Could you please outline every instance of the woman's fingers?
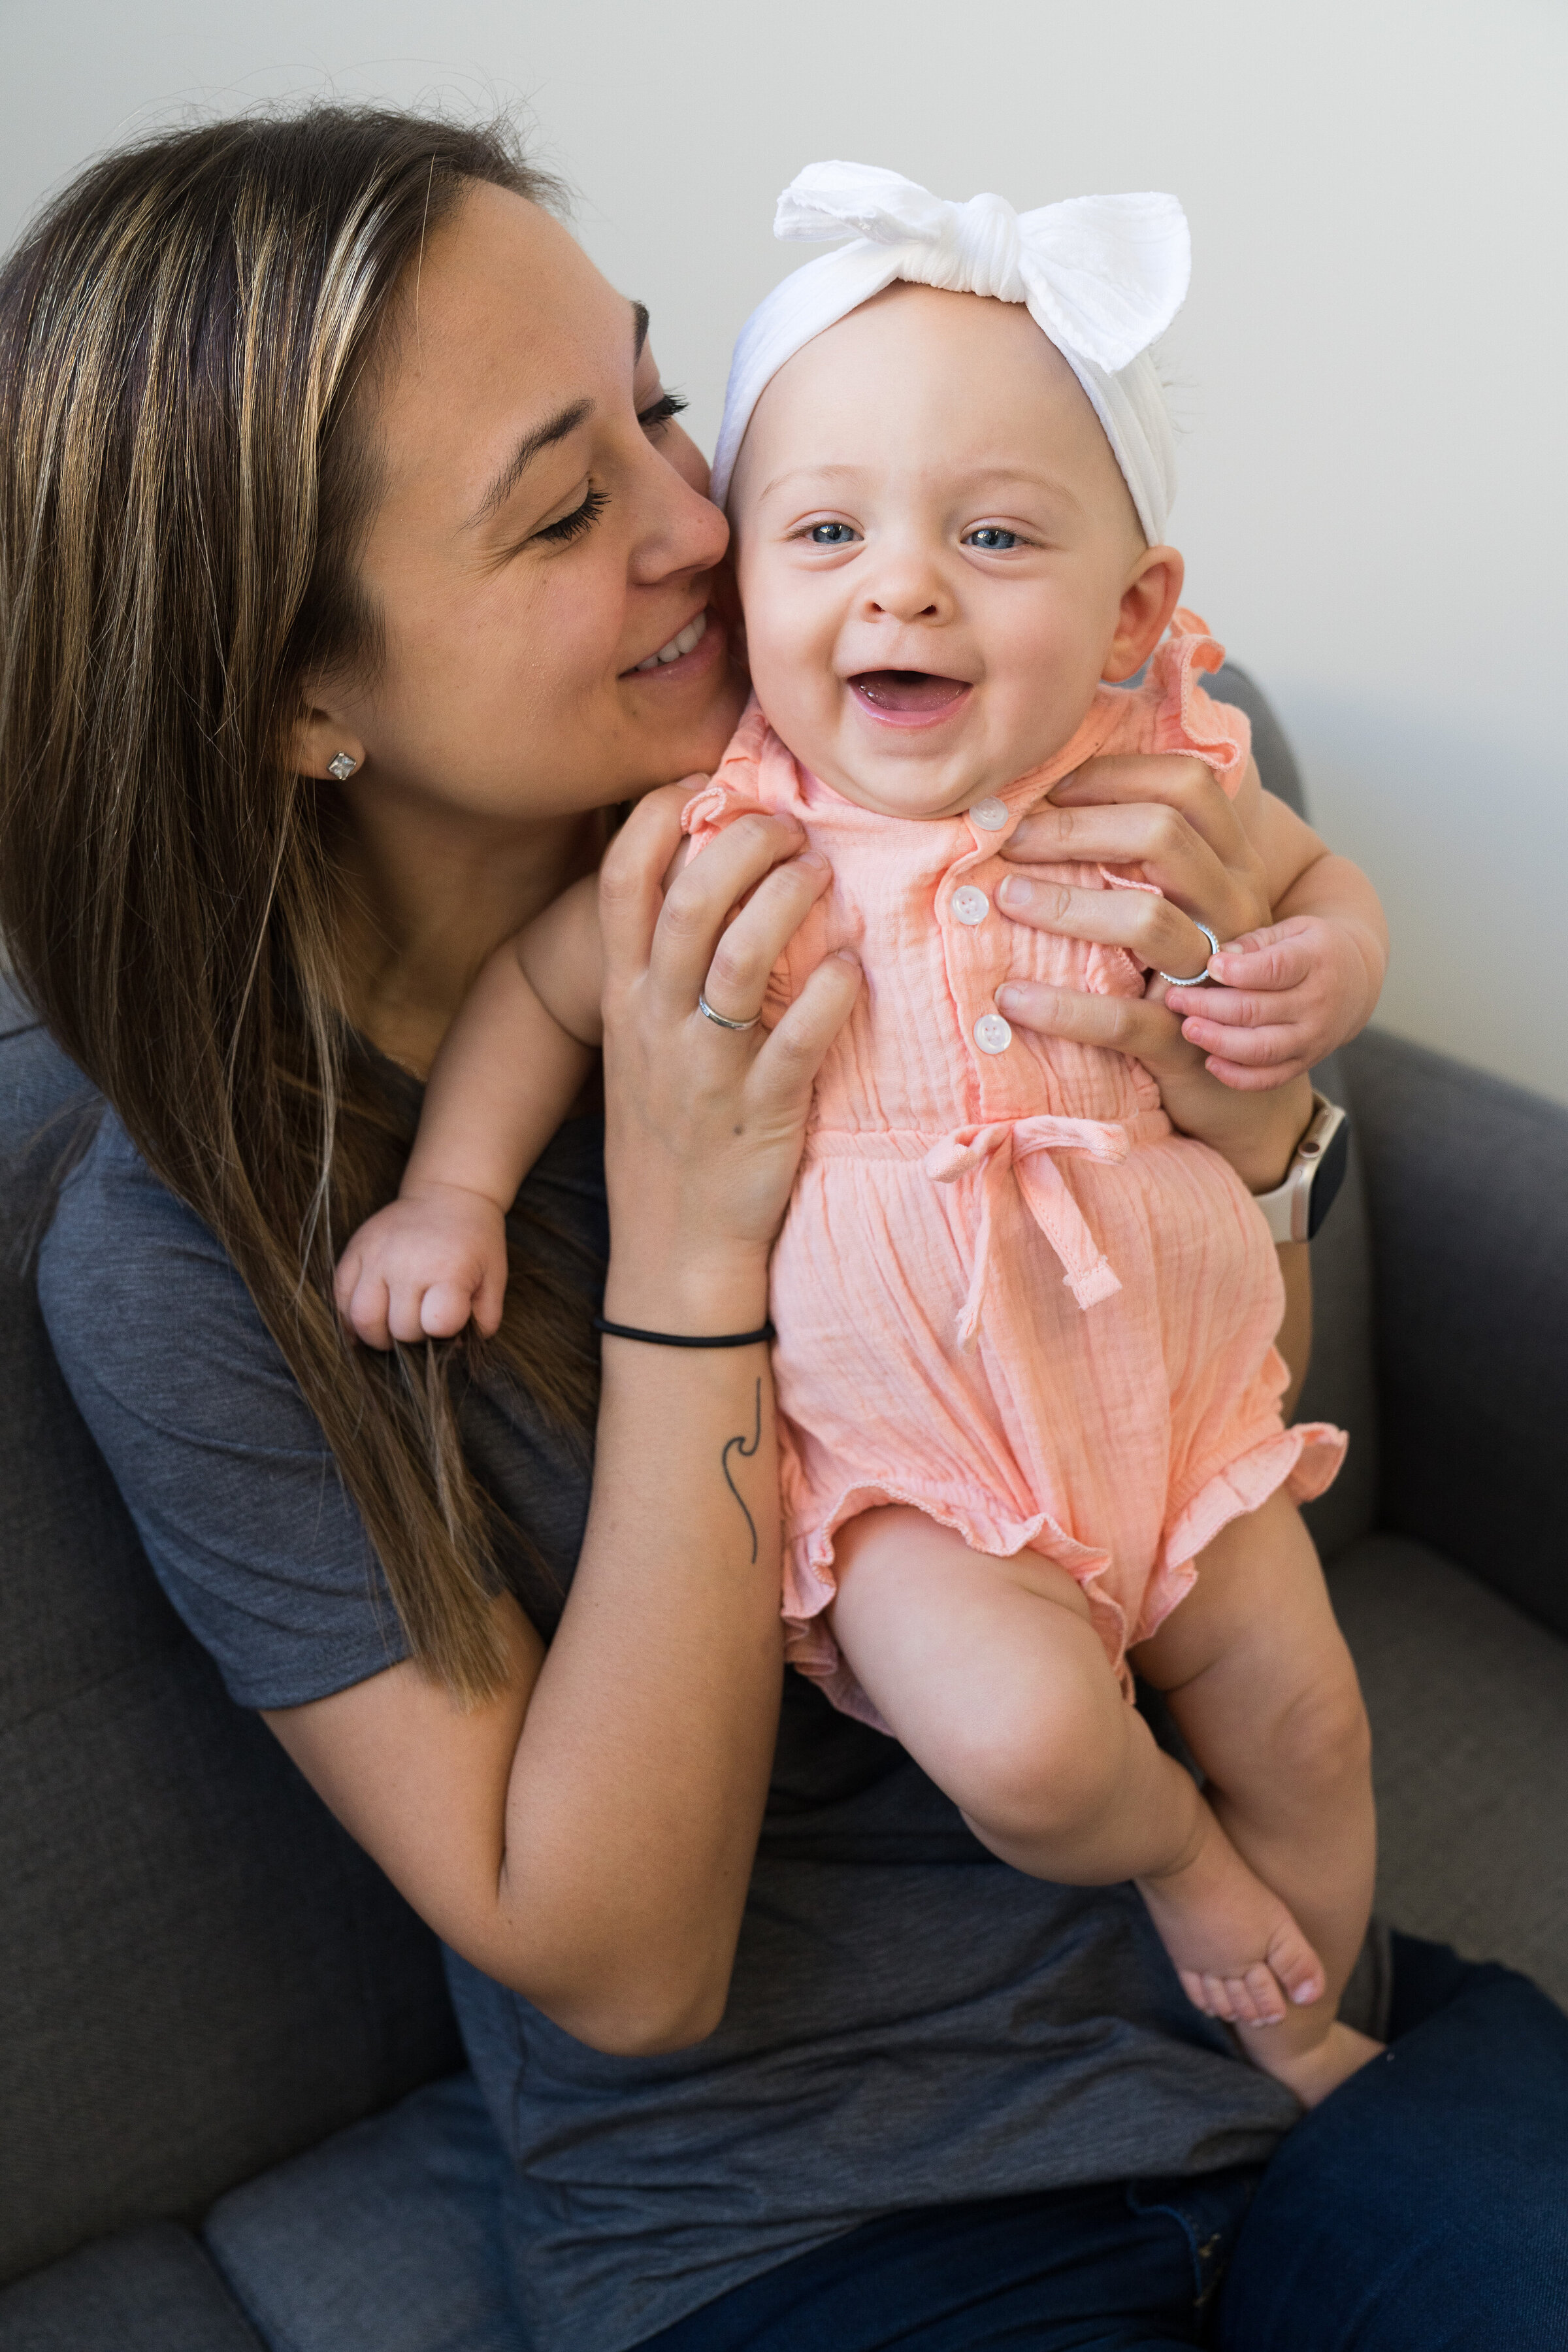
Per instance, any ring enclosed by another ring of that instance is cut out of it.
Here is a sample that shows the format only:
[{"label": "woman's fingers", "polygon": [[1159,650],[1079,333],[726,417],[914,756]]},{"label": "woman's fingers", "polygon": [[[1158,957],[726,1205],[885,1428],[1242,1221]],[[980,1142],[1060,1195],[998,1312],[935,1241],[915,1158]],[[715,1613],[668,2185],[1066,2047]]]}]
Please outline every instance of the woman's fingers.
[{"label": "woman's fingers", "polygon": [[862,968],[852,955],[841,950],[824,958],[765,1040],[751,1073],[747,1092],[760,1103],[787,1117],[803,1117],[821,1063],[853,1006],[862,983]]},{"label": "woman's fingers", "polygon": [[1162,803],[1181,814],[1197,835],[1228,865],[1246,835],[1234,803],[1207,763],[1188,754],[1113,754],[1090,760],[1052,789],[1047,806],[1062,812],[1091,807]]},{"label": "woman's fingers", "polygon": [[1094,863],[1134,868],[1169,898],[1227,939],[1267,921],[1270,912],[1265,869],[1233,804],[1205,764],[1190,758],[1132,755],[1090,761],[1021,821],[1002,854],[1014,863]]},{"label": "woman's fingers", "polygon": [[601,866],[599,897],[601,930],[607,983],[627,982],[646,969],[652,940],[664,900],[664,879],[683,842],[680,816],[697,779],[653,791],[635,805],[609,845]]},{"label": "woman's fingers", "polygon": [[[781,952],[831,879],[831,868],[820,852],[807,849],[766,871],[739,910],[719,933],[697,985],[714,1011],[734,1020],[749,1021],[760,1012],[768,978]],[[693,866],[699,869],[720,845],[716,841],[706,847]],[[721,879],[706,900],[710,914],[724,887]]]},{"label": "woman's fingers", "polygon": [[1087,889],[1040,879],[1020,871],[1009,875],[998,887],[998,904],[1010,919],[1040,930],[1124,949],[1151,969],[1200,979],[1207,971],[1210,951],[1207,938],[1172,899],[1142,889]]},{"label": "woman's fingers", "polygon": [[1158,1074],[1164,1066],[1196,1066],[1202,1057],[1184,1044],[1178,1022],[1166,1007],[1151,1000],[1092,994],[1032,982],[1012,982],[997,990],[997,1006],[1011,1023],[1038,1034],[1124,1053],[1141,1061]]}]

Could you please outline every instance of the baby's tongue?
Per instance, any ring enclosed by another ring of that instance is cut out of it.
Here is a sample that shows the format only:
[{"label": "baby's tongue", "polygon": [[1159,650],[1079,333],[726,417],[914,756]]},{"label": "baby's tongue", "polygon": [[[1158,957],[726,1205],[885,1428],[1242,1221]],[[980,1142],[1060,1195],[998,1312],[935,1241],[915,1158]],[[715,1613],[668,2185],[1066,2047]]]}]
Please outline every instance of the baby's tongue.
[{"label": "baby's tongue", "polygon": [[923,713],[939,709],[958,698],[966,689],[966,681],[914,670],[888,669],[857,674],[850,682],[871,704],[895,712]]}]

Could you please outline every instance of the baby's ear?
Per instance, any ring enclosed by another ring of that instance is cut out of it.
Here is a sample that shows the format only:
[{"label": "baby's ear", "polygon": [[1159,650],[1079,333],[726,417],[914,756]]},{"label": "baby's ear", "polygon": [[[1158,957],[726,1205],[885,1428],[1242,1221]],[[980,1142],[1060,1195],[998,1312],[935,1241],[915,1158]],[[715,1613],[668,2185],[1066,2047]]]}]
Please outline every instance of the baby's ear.
[{"label": "baby's ear", "polygon": [[1185,563],[1180,552],[1168,545],[1146,548],[1134,565],[1123,591],[1115,632],[1102,671],[1103,680],[1116,684],[1134,675],[1158,645],[1180,601],[1185,577]]}]

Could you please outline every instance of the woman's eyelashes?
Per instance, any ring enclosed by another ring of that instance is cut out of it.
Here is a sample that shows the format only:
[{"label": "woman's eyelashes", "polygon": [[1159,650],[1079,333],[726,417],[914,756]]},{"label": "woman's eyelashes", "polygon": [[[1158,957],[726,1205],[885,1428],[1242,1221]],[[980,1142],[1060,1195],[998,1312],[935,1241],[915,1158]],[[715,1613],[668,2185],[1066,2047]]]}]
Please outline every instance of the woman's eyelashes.
[{"label": "woman's eyelashes", "polygon": [[688,407],[689,404],[685,397],[674,392],[664,391],[650,406],[638,412],[638,422],[644,431],[653,431],[668,423]]},{"label": "woman's eyelashes", "polygon": [[534,540],[557,544],[568,543],[582,535],[593,526],[608,504],[609,493],[594,488],[591,483],[579,505],[567,514],[532,533]]}]

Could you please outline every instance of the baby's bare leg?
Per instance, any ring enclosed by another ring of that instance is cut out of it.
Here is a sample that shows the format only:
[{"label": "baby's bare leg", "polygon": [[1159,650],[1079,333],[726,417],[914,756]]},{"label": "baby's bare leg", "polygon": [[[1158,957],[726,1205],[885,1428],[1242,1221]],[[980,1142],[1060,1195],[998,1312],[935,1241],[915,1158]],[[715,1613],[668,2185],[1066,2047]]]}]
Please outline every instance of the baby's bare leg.
[{"label": "baby's bare leg", "polygon": [[1283,1903],[1243,1863],[1186,1771],[1158,1748],[1141,1717],[1126,1703],[1077,1583],[1032,1552],[1001,1559],[972,1552],[958,1537],[914,1509],[887,1507],[863,1516],[841,1531],[837,1546],[839,1589],[831,1621],[845,1655],[884,1719],[995,1853],[1030,1874],[1081,1885],[1138,1880],[1167,1944],[1181,1930],[1178,1963],[1215,1975],[1230,2002],[1270,2001],[1282,2011],[1276,1978],[1293,1985],[1322,1982],[1322,1969]]},{"label": "baby's bare leg", "polygon": [[1376,2048],[1333,2020],[1340,1996],[1364,1936],[1372,1898],[1375,1845],[1367,1724],[1353,1663],[1332,1612],[1316,1554],[1294,1506],[1280,1492],[1252,1515],[1231,1522],[1200,1558],[1198,1584],[1134,1657],[1140,1672],[1166,1694],[1174,1717],[1207,1779],[1207,1795],[1233,1843],[1254,1871],[1285,1903],[1325,1963],[1322,1999],[1265,2026],[1207,1985],[1202,2004],[1231,2019],[1253,2059],[1290,2082],[1311,2104]]}]

